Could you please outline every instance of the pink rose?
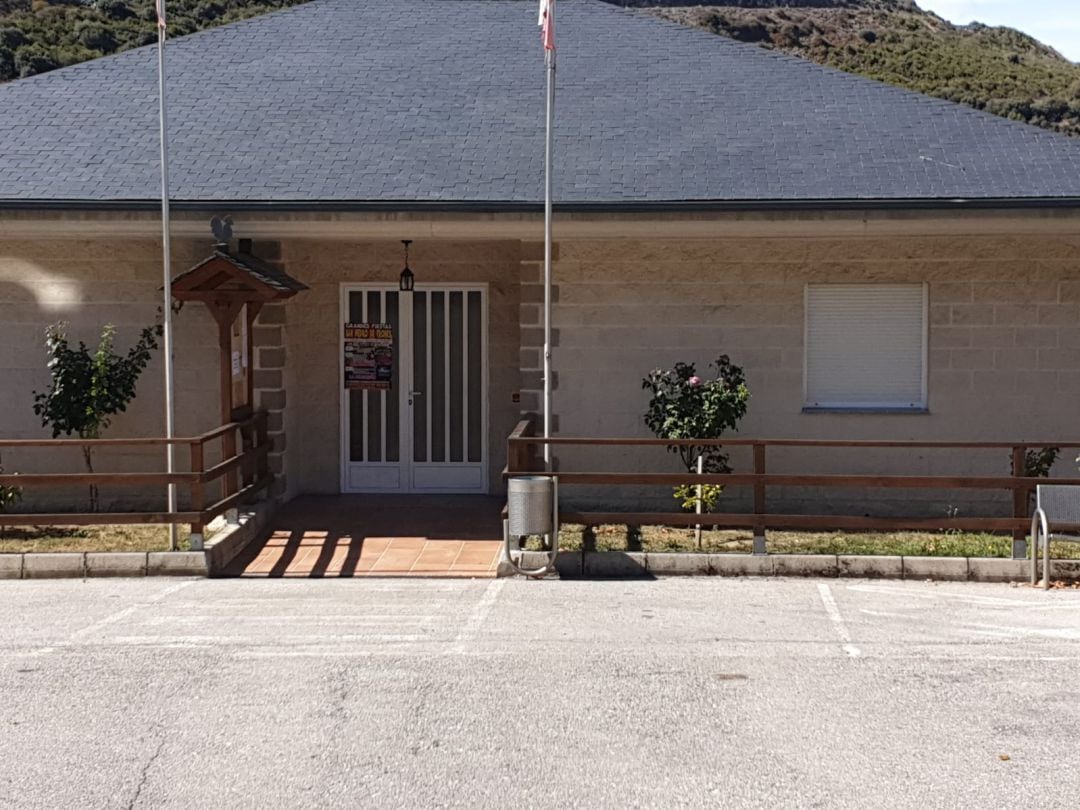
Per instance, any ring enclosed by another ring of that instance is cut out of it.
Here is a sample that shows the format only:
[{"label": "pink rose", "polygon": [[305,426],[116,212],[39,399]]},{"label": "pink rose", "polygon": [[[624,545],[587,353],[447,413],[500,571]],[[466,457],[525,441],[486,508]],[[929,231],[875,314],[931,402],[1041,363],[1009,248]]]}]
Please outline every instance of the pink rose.
[{"label": "pink rose", "polygon": [[701,383],[701,378],[695,375],[689,378],[688,383],[691,387],[698,387]]}]

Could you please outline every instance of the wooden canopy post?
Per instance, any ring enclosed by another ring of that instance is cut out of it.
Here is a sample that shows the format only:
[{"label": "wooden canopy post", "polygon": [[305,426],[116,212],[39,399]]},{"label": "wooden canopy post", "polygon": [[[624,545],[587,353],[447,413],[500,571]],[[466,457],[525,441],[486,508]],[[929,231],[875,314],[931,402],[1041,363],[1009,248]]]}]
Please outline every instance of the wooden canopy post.
[{"label": "wooden canopy post", "polygon": [[[261,261],[247,252],[230,253],[227,245],[218,244],[210,257],[172,280],[173,299],[180,301],[200,301],[208,307],[218,326],[220,419],[223,426],[246,420],[254,413],[254,355],[253,327],[258,314],[265,304],[290,298],[307,287],[276,268]],[[223,497],[227,498],[239,491],[240,485],[246,486],[254,481],[255,467],[245,461],[240,468],[229,469],[222,477]],[[237,457],[237,431],[231,428],[222,434],[222,462]],[[245,451],[253,448],[257,438],[252,427],[242,429],[241,446]],[[236,508],[225,513],[230,524],[237,522]]]}]

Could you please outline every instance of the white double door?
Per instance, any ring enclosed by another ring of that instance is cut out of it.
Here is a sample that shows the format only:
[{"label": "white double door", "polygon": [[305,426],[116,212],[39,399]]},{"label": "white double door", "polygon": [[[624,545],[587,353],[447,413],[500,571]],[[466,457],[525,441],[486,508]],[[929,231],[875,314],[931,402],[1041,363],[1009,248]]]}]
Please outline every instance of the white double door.
[{"label": "white double door", "polygon": [[[417,285],[413,292],[401,292],[393,285],[342,285],[339,339],[343,342],[346,323],[387,323],[393,330],[393,362],[390,389],[378,390],[347,389],[342,365],[342,492],[377,492],[482,493],[487,491],[487,298],[485,285]],[[343,363],[344,346],[339,344],[339,363]]]}]

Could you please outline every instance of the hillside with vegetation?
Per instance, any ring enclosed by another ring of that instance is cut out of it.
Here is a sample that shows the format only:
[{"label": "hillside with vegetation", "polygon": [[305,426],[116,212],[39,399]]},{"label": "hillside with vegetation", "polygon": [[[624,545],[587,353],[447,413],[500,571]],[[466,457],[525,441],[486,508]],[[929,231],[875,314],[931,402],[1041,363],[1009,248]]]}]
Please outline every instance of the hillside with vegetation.
[{"label": "hillside with vegetation", "polygon": [[[155,2],[150,0],[0,0],[0,82],[30,76],[153,42],[157,39]],[[178,36],[296,4],[305,0],[167,0],[169,36]]]},{"label": "hillside with vegetation", "polygon": [[649,6],[656,15],[746,42],[800,56],[828,66],[964,104],[1001,116],[1080,136],[1080,68],[1034,38],[1013,29],[975,24],[958,26],[905,0],[730,0],[724,5],[692,6],[670,0],[616,0],[622,5]]}]

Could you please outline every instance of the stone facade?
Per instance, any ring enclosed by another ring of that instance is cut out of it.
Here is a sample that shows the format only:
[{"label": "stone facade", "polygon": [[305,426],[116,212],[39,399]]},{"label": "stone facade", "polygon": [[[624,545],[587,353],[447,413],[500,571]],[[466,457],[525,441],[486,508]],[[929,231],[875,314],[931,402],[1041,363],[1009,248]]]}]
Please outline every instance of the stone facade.
[{"label": "stone facade", "polygon": [[[752,401],[740,435],[767,438],[994,440],[1069,439],[1075,425],[1073,400],[1080,382],[1080,219],[1012,218],[1004,229],[974,218],[921,215],[887,221],[876,229],[853,217],[808,221],[778,214],[756,219],[718,216],[705,222],[568,219],[556,228],[554,336],[554,409],[558,434],[586,436],[644,436],[642,376],[651,368],[691,360],[703,367],[722,352],[746,369]],[[255,233],[254,254],[276,262],[311,288],[285,303],[264,308],[254,330],[256,402],[269,410],[279,496],[338,492],[341,472],[340,297],[343,283],[395,283],[402,261],[400,238],[415,236],[410,261],[419,283],[486,283],[488,287],[488,450],[491,490],[500,489],[506,437],[522,413],[540,413],[542,386],[542,249],[535,225],[479,217],[440,229],[438,221],[394,220],[323,224],[325,233],[305,235],[292,220],[252,217],[245,227]],[[31,408],[31,391],[47,384],[40,335],[49,321],[68,320],[74,337],[92,341],[104,322],[117,323],[121,347],[158,313],[161,251],[153,238],[14,239],[0,227],[0,437],[15,438],[43,435]],[[917,414],[806,413],[803,409],[803,297],[806,284],[820,282],[926,282],[929,291],[928,412]],[[1007,472],[1007,453],[770,450],[770,472],[934,473]],[[197,434],[217,424],[216,326],[202,307],[188,304],[177,318],[178,434]],[[963,513],[1004,511],[1009,499],[999,493],[848,492],[846,497],[788,490],[769,504],[802,511],[910,512],[913,497],[932,515],[957,506]],[[162,431],[160,358],[154,358],[131,411],[117,419],[109,436],[157,435]],[[674,459],[662,452],[562,452],[557,453],[562,469],[675,470]],[[207,255],[210,239],[186,234],[173,242],[177,273]],[[565,498],[599,502],[670,501],[665,493],[566,492]],[[24,451],[3,455],[3,465],[24,472],[48,469],[51,464]],[[142,457],[115,454],[108,469],[148,469]],[[749,470],[749,453],[732,452],[736,467]],[[745,505],[745,495],[732,489],[724,503]],[[1057,469],[1068,473],[1074,466],[1066,452]]]},{"label": "stone facade", "polygon": [[[553,320],[560,339],[553,357],[560,376],[554,407],[567,435],[643,435],[641,377],[651,368],[690,360],[702,367],[722,352],[746,370],[752,400],[740,433],[748,437],[779,438],[971,440],[977,441],[1075,437],[1074,400],[1080,381],[1080,236],[1050,238],[919,236],[889,238],[734,238],[686,241],[628,240],[562,240],[554,274],[560,296]],[[914,414],[809,413],[803,410],[804,288],[816,283],[926,282],[929,289],[928,413]],[[877,473],[1009,473],[1008,451],[980,451],[961,455],[944,451],[814,451],[770,450],[770,471]],[[828,497],[842,509],[899,511],[910,498],[928,499],[942,513],[954,504],[994,509],[1009,501],[1003,493],[916,493],[891,490]],[[785,491],[786,506],[813,512],[823,509],[819,493]],[[631,458],[656,470],[663,453],[635,453]],[[750,470],[749,453],[734,452],[739,468]],[[573,468],[580,462],[564,450],[563,461]],[[1070,456],[1059,463],[1059,469],[1072,468]]]},{"label": "stone facade", "polygon": [[[125,352],[143,327],[160,322],[162,276],[160,242],[153,239],[33,239],[0,239],[0,438],[36,438],[49,436],[33,411],[33,391],[46,389],[49,383],[44,344],[45,326],[58,321],[67,322],[69,339],[95,346],[105,323],[116,325],[116,351]],[[218,425],[216,325],[204,307],[187,304],[175,318],[176,435],[197,435]],[[144,437],[164,435],[163,373],[160,349],[139,381],[136,398],[126,412],[116,416],[105,437]],[[74,448],[59,461],[55,452],[31,448],[1,452],[0,463],[10,472],[82,472],[81,454]],[[165,460],[132,448],[111,448],[96,451],[96,468],[101,471],[163,471]],[[51,498],[38,489],[24,492],[26,506],[76,509],[86,507],[86,490],[79,488],[69,493],[54,492]],[[104,488],[101,493],[103,509],[124,507],[137,498],[157,507],[164,506],[164,493],[147,494],[119,488]],[[176,239],[172,246],[174,267],[185,269],[209,254],[209,240]]]}]

